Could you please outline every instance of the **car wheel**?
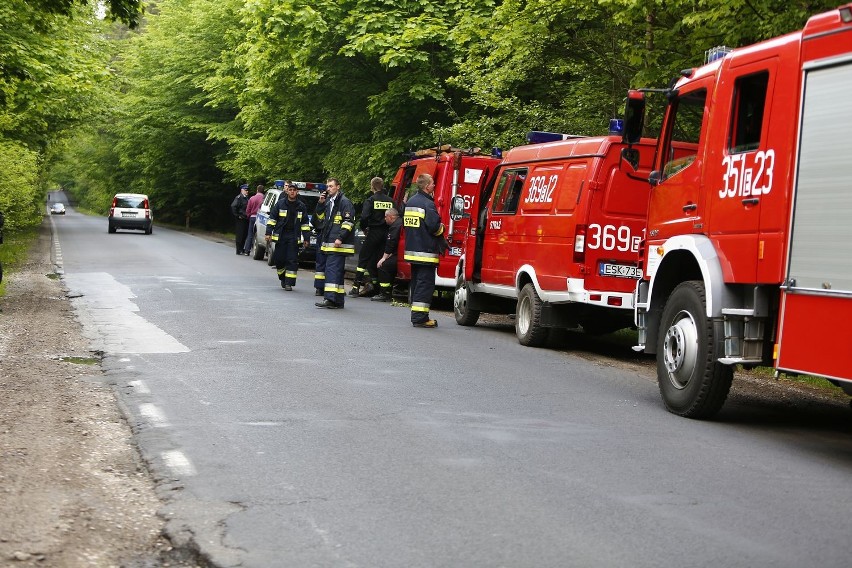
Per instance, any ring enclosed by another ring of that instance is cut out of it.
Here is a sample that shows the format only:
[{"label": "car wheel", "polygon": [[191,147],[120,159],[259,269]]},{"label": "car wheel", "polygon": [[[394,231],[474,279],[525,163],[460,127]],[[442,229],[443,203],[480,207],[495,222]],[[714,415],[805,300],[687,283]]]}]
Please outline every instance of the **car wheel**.
[{"label": "car wheel", "polygon": [[733,378],[733,367],[718,362],[714,355],[715,336],[713,322],[707,317],[705,308],[706,296],[702,281],[686,281],[677,286],[666,302],[663,312],[657,342],[657,371],[659,388],[666,408],[672,413],[689,418],[710,418],[721,408],[728,394]]},{"label": "car wheel", "polygon": [[261,247],[259,244],[259,241],[256,237],[252,246],[251,253],[253,260],[262,260],[265,252],[265,247]]},{"label": "car wheel", "polygon": [[538,347],[542,346],[547,338],[547,328],[541,326],[542,302],[538,296],[532,283],[528,283],[522,289],[517,302],[515,324],[516,334],[520,343],[525,346]]},{"label": "car wheel", "polygon": [[153,231],[153,226],[149,226],[145,231],[146,236],[147,235],[151,235]]},{"label": "car wheel", "polygon": [[273,260],[275,248],[275,243],[271,241],[266,245],[267,259],[267,264],[270,266],[274,266],[274,260]]},{"label": "car wheel", "polygon": [[470,293],[469,284],[465,279],[462,272],[457,277],[453,303],[455,319],[458,325],[465,326],[474,326],[477,322],[480,315],[480,311],[471,309],[469,306]]},{"label": "car wheel", "polygon": [[116,227],[110,224],[108,227],[108,233],[110,233],[111,234],[116,232]]}]

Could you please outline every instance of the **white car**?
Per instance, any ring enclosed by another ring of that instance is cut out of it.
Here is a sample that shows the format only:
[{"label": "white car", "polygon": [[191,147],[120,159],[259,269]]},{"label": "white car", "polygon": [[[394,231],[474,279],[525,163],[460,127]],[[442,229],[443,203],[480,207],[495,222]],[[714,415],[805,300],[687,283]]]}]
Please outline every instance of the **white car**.
[{"label": "white car", "polygon": [[52,204],[50,208],[50,215],[64,215],[66,212],[66,208],[64,204],[58,202]]},{"label": "white car", "polygon": [[115,233],[117,229],[123,229],[142,230],[148,235],[152,234],[153,224],[153,215],[148,197],[146,194],[116,193],[113,199],[108,218],[108,233]]}]

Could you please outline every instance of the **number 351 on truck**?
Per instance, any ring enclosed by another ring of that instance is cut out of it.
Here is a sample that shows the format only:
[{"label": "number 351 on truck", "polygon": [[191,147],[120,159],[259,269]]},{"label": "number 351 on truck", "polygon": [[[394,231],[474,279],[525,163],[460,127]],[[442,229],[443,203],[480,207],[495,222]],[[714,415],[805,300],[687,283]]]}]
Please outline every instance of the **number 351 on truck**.
[{"label": "number 351 on truck", "polygon": [[852,175],[849,165],[852,147],[852,3],[831,11],[811,17],[802,30],[728,53],[701,67],[685,71],[667,92],[668,101],[653,164],[646,237],[640,249],[641,278],[636,289],[635,322],[639,331],[638,350],[656,354],[659,389],[668,411],[696,419],[711,417],[724,405],[736,366],[773,365],[779,373],[822,375],[852,395]]}]

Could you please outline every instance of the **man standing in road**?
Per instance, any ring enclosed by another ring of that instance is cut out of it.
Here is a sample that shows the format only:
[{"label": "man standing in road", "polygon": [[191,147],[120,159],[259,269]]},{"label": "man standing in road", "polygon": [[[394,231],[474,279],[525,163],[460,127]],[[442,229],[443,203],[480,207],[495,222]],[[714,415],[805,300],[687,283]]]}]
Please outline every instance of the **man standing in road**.
[{"label": "man standing in road", "polygon": [[[366,236],[363,244],[359,253],[359,260],[353,287],[349,292],[349,296],[366,296],[376,292],[378,286],[377,263],[385,245],[388,227],[385,221],[385,212],[393,207],[393,202],[384,191],[384,180],[379,177],[374,177],[370,182],[372,194],[364,203],[360,219],[360,226]],[[360,289],[362,285],[366,286],[364,290]]]},{"label": "man standing in road", "polygon": [[434,292],[436,271],[440,254],[443,250],[439,241],[443,240],[444,227],[434,203],[435,184],[430,174],[421,174],[417,179],[418,192],[407,201],[404,213],[404,224],[406,239],[403,259],[411,263],[411,321],[414,327],[437,328],[437,321],[428,317],[432,296]]},{"label": "man standing in road", "polygon": [[246,238],[248,219],[246,213],[246,209],[248,201],[248,184],[243,184],[240,188],[240,193],[233,200],[231,206],[231,211],[235,218],[235,236],[236,254],[240,255],[244,254],[244,246]]},{"label": "man standing in road", "polygon": [[392,288],[397,272],[397,253],[399,240],[402,228],[402,221],[396,208],[390,208],[384,213],[385,223],[388,228],[382,257],[377,262],[377,266],[378,278],[380,290],[378,294],[372,298],[372,301],[389,302],[392,298]]},{"label": "man standing in road", "polygon": [[256,188],[256,194],[249,198],[246,208],[246,214],[248,218],[248,235],[245,242],[244,249],[244,254],[249,255],[255,238],[256,229],[255,226],[257,214],[264,199],[264,185],[258,184]]},{"label": "man standing in road", "polygon": [[310,229],[306,205],[298,197],[298,188],[288,181],[284,185],[285,196],[280,197],[270,211],[266,227],[266,233],[265,237],[267,244],[271,241],[276,243],[273,259],[282,288],[287,291],[291,291],[296,282],[298,271],[298,256],[300,247],[307,247],[309,243]]},{"label": "man standing in road", "polygon": [[327,182],[327,195],[324,205],[324,225],[321,249],[326,256],[325,267],[324,301],[315,303],[316,307],[331,309],[340,309],[344,307],[345,293],[344,281],[345,257],[354,254],[354,208],[351,202],[340,190],[339,180],[335,178],[329,178]]}]

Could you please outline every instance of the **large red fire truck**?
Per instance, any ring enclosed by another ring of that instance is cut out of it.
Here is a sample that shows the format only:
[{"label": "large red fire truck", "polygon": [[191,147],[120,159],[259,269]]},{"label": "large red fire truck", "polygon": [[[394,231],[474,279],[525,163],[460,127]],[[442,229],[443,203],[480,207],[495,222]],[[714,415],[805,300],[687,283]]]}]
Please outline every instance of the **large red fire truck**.
[{"label": "large red fire truck", "polygon": [[[468,241],[457,272],[454,311],[458,325],[475,325],[481,312],[515,314],[516,334],[521,344],[538,347],[546,341],[549,328],[573,328],[580,325],[589,333],[605,333],[633,325],[633,296],[638,276],[638,248],[644,232],[649,191],[648,180],[655,140],[641,139],[629,150],[619,135],[599,137],[572,137],[559,141],[520,146],[510,150],[483,189],[473,213],[479,218],[469,231]],[[629,155],[643,159],[630,163]],[[462,213],[454,206],[454,217]]]},{"label": "large red fire truck", "polygon": [[[500,157],[480,153],[479,149],[455,149],[448,145],[440,145],[435,148],[416,151],[400,166],[391,183],[391,197],[400,209],[401,214],[408,197],[417,191],[416,181],[418,176],[425,173],[433,177],[435,184],[434,202],[446,229],[445,234],[450,247],[447,253],[441,257],[436,273],[436,288],[454,289],[455,284],[455,270],[462,253],[469,222],[468,218],[452,220],[449,215],[450,204],[454,196],[460,196],[467,212],[475,205],[481,180],[489,175],[500,161]],[[397,281],[410,281],[410,264],[402,261],[404,248],[404,233],[399,244]]]},{"label": "large red fire truck", "polygon": [[848,161],[852,155],[852,142],[847,121],[852,114],[852,4],[810,18],[803,30],[731,52],[699,68],[685,71],[668,91],[668,101],[655,158],[642,264],[643,276],[637,287],[636,323],[640,333],[637,349],[657,355],[659,389],[666,406],[672,413],[695,418],[710,417],[720,409],[729,391],[735,366],[774,365],[778,372],[824,376],[852,394],[852,181]]}]

